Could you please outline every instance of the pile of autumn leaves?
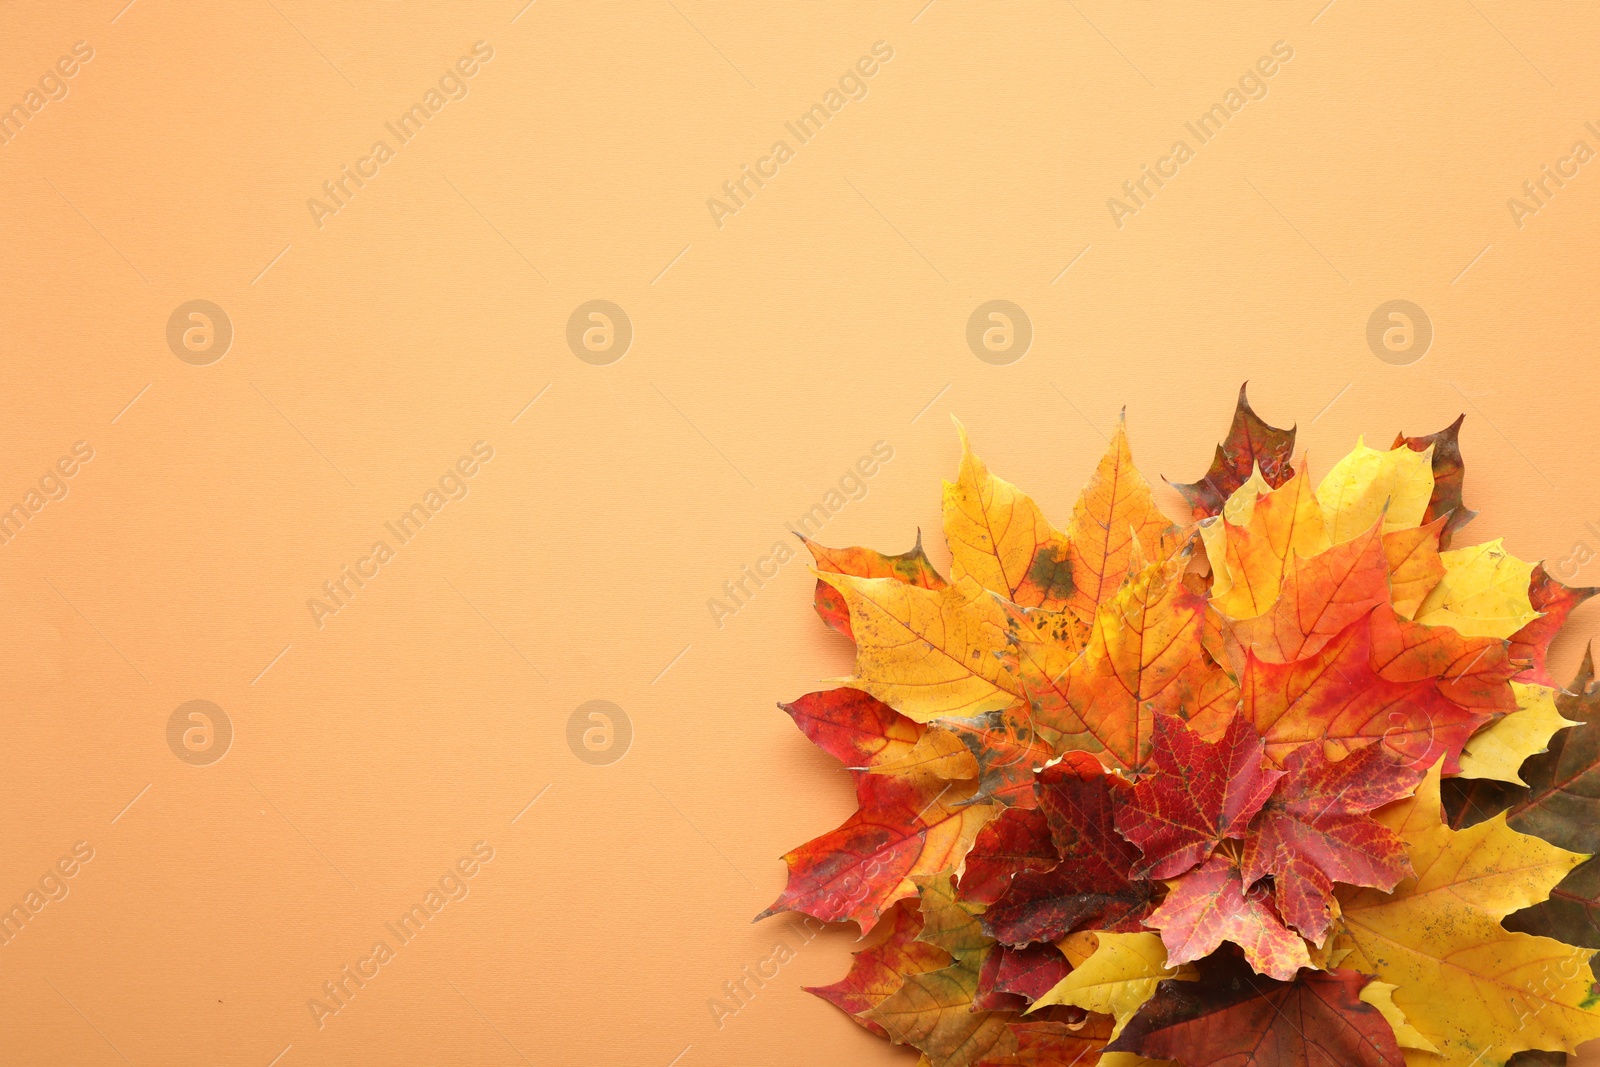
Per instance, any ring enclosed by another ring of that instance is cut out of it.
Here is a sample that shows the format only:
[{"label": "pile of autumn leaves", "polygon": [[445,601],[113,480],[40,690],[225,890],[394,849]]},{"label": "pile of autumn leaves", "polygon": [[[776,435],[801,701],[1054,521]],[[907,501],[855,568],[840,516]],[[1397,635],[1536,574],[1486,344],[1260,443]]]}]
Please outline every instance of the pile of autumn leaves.
[{"label": "pile of autumn leaves", "polygon": [[1596,590],[1569,588],[1493,543],[1450,547],[1473,513],[1463,507],[1459,425],[1379,451],[1360,444],[1314,485],[1304,462],[1291,466],[1294,435],[1260,421],[1241,393],[1233,424],[1205,479],[1179,488],[1193,509],[1191,525],[1171,524],[1133,464],[1121,426],[1063,532],[967,450],[943,503],[952,574],[940,577],[919,546],[900,556],[816,546],[818,613],[857,645],[856,674],[842,687],[809,694],[784,707],[808,737],[853,769],[860,810],[842,826],[788,854],[789,884],[772,908],[858,924],[869,940],[842,981],[816,990],[875,1033],[918,1048],[930,1065],[1348,1065],[1556,1063],[1600,1030],[1588,959],[1600,942],[1600,872],[1584,862],[1600,837],[1600,692],[1589,662],[1568,694],[1546,676],[1548,644],[1571,610]]}]

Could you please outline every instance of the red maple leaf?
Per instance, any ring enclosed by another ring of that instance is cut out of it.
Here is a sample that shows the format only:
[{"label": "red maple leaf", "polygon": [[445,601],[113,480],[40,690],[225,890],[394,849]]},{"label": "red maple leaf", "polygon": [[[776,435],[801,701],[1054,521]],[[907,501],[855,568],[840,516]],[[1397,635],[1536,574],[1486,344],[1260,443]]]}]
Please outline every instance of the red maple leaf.
[{"label": "red maple leaf", "polygon": [[1380,608],[1371,614],[1370,625],[1372,667],[1385,680],[1406,683],[1433,679],[1441,695],[1457,705],[1494,711],[1512,711],[1518,707],[1516,697],[1509,683],[1524,664],[1518,661],[1511,644],[1499,638],[1465,636],[1448,626],[1427,626],[1399,616],[1393,610]]},{"label": "red maple leaf", "polygon": [[973,1001],[977,1010],[1024,1010],[1060,982],[1071,970],[1070,963],[1054,944],[1043,943],[1016,948],[997,944],[985,957],[979,976],[978,994]]},{"label": "red maple leaf", "polygon": [[1568,587],[1548,574],[1542,563],[1538,563],[1532,572],[1529,591],[1532,608],[1544,614],[1525,625],[1510,638],[1510,658],[1532,664],[1518,676],[1518,681],[1560,688],[1548,673],[1547,660],[1550,643],[1565,623],[1570,612],[1600,592],[1600,587]]},{"label": "red maple leaf", "polygon": [[1373,618],[1392,618],[1392,609],[1380,605],[1373,614],[1353,622],[1316,654],[1290,663],[1267,663],[1249,654],[1241,682],[1243,715],[1264,739],[1268,756],[1280,764],[1296,748],[1311,741],[1328,742],[1349,750],[1380,742],[1409,762],[1426,767],[1443,754],[1446,758],[1444,774],[1456,773],[1461,749],[1474,731],[1491,717],[1489,712],[1463,706],[1444,696],[1435,677],[1406,675],[1399,682],[1374,668]]},{"label": "red maple leaf", "polygon": [[903,902],[889,909],[878,929],[882,938],[869,947],[855,953],[849,973],[841,980],[826,986],[804,987],[806,991],[833,1003],[863,1026],[884,1038],[890,1035],[880,1024],[862,1015],[898,990],[909,976],[936,971],[949,965],[951,957],[944,950],[918,939],[924,925],[919,909],[911,902]]},{"label": "red maple leaf", "polygon": [[988,812],[983,806],[966,804],[972,787],[942,781],[931,775],[900,776],[854,771],[859,809],[842,826],[784,855],[789,872],[785,890],[757,920],[789,909],[826,921],[856,920],[864,934],[871,931],[882,913],[897,900],[917,895],[911,876],[936,872],[957,866]]},{"label": "red maple leaf", "polygon": [[1265,802],[1284,772],[1265,767],[1261,738],[1245,719],[1235,715],[1215,743],[1204,742],[1179,718],[1158,714],[1154,721],[1154,740],[1150,773],[1133,786],[1130,799],[1116,811],[1116,829],[1144,853],[1133,869],[1138,877],[1169,879],[1205,861],[1222,839],[1242,837],[1249,822]]},{"label": "red maple leaf", "polygon": [[850,767],[866,767],[898,758],[910,752],[922,735],[925,728],[860,690],[846,687],[806,694],[791,704],[779,704],[780,708],[789,714],[797,726],[812,742]]},{"label": "red maple leaf", "polygon": [[1055,867],[1060,860],[1050,835],[1050,829],[1044,813],[1032,807],[1016,806],[1008,809],[980,831],[966,860],[966,866],[960,880],[959,894],[962,900],[987,905],[993,905],[1007,892],[1014,876],[1026,871],[1045,872]]},{"label": "red maple leaf", "polygon": [[1157,1060],[1175,1060],[1189,1067],[1404,1067],[1405,1062],[1392,1029],[1378,1009],[1358,999],[1370,977],[1350,970],[1302,971],[1291,981],[1275,981],[1256,974],[1234,956],[1219,956],[1200,963],[1200,982],[1166,980],[1106,1051],[1130,1052]]},{"label": "red maple leaf", "polygon": [[1422,769],[1403,765],[1381,745],[1366,746],[1335,763],[1327,758],[1319,744],[1299,748],[1285,762],[1285,777],[1274,794],[1253,821],[1247,834],[1241,863],[1245,884],[1253,884],[1266,875],[1274,876],[1276,908],[1284,920],[1320,946],[1330,926],[1334,881],[1389,890],[1412,872],[1403,839],[1369,816],[1369,811],[1409,794],[1425,774]]},{"label": "red maple leaf", "polygon": [[1145,924],[1160,931],[1169,967],[1200,959],[1217,950],[1225,940],[1239,945],[1255,972],[1284,980],[1291,979],[1299,968],[1311,966],[1304,940],[1286,927],[1272,905],[1264,882],[1247,889],[1241,872],[1229,856],[1218,855],[1171,883],[1169,895],[1150,915]]},{"label": "red maple leaf", "polygon": [[1117,810],[1125,803],[1130,788],[1120,779],[1108,774],[1098,760],[1084,752],[1072,752],[1038,774],[1036,786],[1038,810],[1044,817],[1059,862],[1046,870],[1026,869],[1014,874],[1007,890],[981,915],[984,931],[1005,945],[1020,946],[1031,942],[1057,939],[1091,919],[1098,930],[1137,930],[1156,888],[1151,882],[1131,878],[1131,870],[1138,857],[1137,849],[1115,831]]}]

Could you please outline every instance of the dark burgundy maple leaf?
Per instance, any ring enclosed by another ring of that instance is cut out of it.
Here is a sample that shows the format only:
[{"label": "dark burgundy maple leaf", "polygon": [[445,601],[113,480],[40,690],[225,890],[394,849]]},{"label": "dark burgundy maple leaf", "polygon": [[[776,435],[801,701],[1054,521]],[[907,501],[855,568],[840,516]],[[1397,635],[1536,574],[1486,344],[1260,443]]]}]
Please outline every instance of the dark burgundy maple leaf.
[{"label": "dark burgundy maple leaf", "polygon": [[1151,1059],[1176,1061],[1184,1067],[1403,1067],[1405,1061],[1391,1027],[1378,1009],[1358,999],[1361,990],[1372,977],[1349,970],[1301,970],[1292,981],[1277,981],[1257,975],[1241,960],[1231,953],[1214,955],[1199,963],[1200,981],[1162,980],[1155,993],[1105,1051],[1131,1052]]},{"label": "dark burgundy maple leaf", "polygon": [[1052,989],[1072,970],[1064,955],[1052,944],[1044,943],[1018,948],[997,945],[986,956],[980,971],[977,996],[973,1006],[978,1010],[1007,1010],[1022,1011]]},{"label": "dark burgundy maple leaf", "polygon": [[1026,871],[1046,871],[1055,867],[1059,860],[1044,813],[1034,808],[1011,807],[980,830],[966,859],[965,869],[960,880],[959,895],[962,900],[991,906],[1007,892],[1014,876]]},{"label": "dark burgundy maple leaf", "polygon": [[1142,851],[1142,858],[1134,867],[1135,876],[1157,879],[1171,878],[1203,862],[1223,839],[1243,837],[1248,824],[1260,809],[1284,772],[1266,767],[1262,739],[1244,718],[1236,714],[1215,743],[1205,742],[1177,717],[1157,715],[1154,720],[1154,741],[1150,766],[1153,771],[1133,785],[1131,799],[1117,807],[1115,828]]},{"label": "dark burgundy maple leaf", "polygon": [[1502,923],[1507,929],[1547,937],[1579,947],[1600,949],[1600,859],[1590,859],[1573,869],[1550,893],[1548,899],[1506,917]]},{"label": "dark burgundy maple leaf", "polygon": [[1083,752],[1071,752],[1036,776],[1037,811],[1044,816],[1059,863],[1048,870],[1025,870],[1015,874],[1005,892],[982,914],[984,931],[1005,945],[1019,946],[1038,941],[1053,941],[1092,919],[1095,929],[1137,930],[1155,891],[1154,884],[1129,877],[1139,851],[1116,831],[1117,812],[1129,794],[1127,783],[1107,773],[1097,759]]},{"label": "dark burgundy maple leaf", "polygon": [[1558,693],[1554,702],[1563,717],[1580,724],[1554,733],[1547,750],[1527,758],[1519,770],[1528,787],[1511,804],[1507,817],[1508,826],[1522,833],[1534,835],[1567,850],[1589,854],[1600,852],[1600,682],[1595,679],[1593,652],[1590,647],[1569,690]]},{"label": "dark burgundy maple leaf", "polygon": [[1440,548],[1447,548],[1453,534],[1476,517],[1477,512],[1466,508],[1463,503],[1464,463],[1459,442],[1459,434],[1465,417],[1463,412],[1450,426],[1434,434],[1415,437],[1398,434],[1392,448],[1403,445],[1416,452],[1424,452],[1431,445],[1434,449],[1431,459],[1434,486],[1423,522],[1428,523],[1442,516],[1449,516],[1440,539]]},{"label": "dark burgundy maple leaf", "polygon": [[1276,489],[1294,475],[1291,460],[1296,432],[1294,426],[1286,430],[1273,427],[1260,418],[1249,405],[1246,383],[1241,386],[1232,423],[1227,436],[1217,448],[1208,473],[1196,483],[1172,484],[1191,506],[1194,518],[1199,519],[1218,514],[1229,496],[1249,479],[1255,467],[1259,466],[1268,484]]}]

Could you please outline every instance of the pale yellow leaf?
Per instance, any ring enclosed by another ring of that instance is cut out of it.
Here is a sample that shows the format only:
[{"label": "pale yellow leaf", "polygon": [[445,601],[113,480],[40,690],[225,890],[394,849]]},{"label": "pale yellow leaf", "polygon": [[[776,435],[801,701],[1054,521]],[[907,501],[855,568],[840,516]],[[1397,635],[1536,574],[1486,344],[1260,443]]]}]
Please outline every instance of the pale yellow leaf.
[{"label": "pale yellow leaf", "polygon": [[1353,451],[1338,462],[1319,485],[1315,495],[1323,510],[1326,530],[1333,543],[1342,543],[1364,532],[1384,515],[1384,533],[1420,525],[1433,491],[1432,446],[1418,453],[1403,445],[1385,453],[1369,448],[1362,439]]},{"label": "pale yellow leaf", "polygon": [[839,591],[848,607],[857,648],[856,676],[844,682],[866,692],[918,722],[944,717],[969,717],[1009,707],[1022,692],[1014,674],[1005,670],[995,651],[1004,647],[1007,616],[999,601],[969,576],[938,590],[919,588],[891,578],[865,579],[837,573],[817,572],[816,576]]},{"label": "pale yellow leaf", "polygon": [[1550,738],[1560,729],[1578,724],[1562,717],[1554,702],[1556,691],[1548,687],[1525,684],[1513,681],[1511,685],[1517,699],[1518,709],[1485,727],[1468,740],[1460,759],[1460,776],[1470,778],[1484,778],[1526,785],[1518,773],[1526,757],[1547,749]]},{"label": "pale yellow leaf", "polygon": [[1414,1049],[1437,1054],[1439,1049],[1406,1020],[1403,1012],[1393,1003],[1392,994],[1396,986],[1374,979],[1364,986],[1359,995],[1360,1000],[1378,1009],[1394,1031],[1397,1042],[1403,1049]]},{"label": "pale yellow leaf", "polygon": [[1072,1005],[1116,1018],[1113,1040],[1126,1023],[1154,993],[1159,981],[1179,976],[1179,969],[1167,967],[1165,949],[1158,934],[1149,932],[1121,933],[1095,932],[1099,944],[1094,952],[1032,1006],[1030,1011],[1052,1004]]},{"label": "pale yellow leaf", "polygon": [[1534,564],[1519,559],[1505,550],[1502,538],[1484,544],[1441,553],[1446,573],[1418,609],[1415,621],[1432,626],[1449,626],[1467,636],[1508,638],[1541,614],[1532,607],[1529,597],[1529,585]]},{"label": "pale yellow leaf", "polygon": [[956,482],[944,484],[943,501],[944,530],[953,561],[953,578],[969,576],[985,587],[1024,607],[1065,608],[1072,589],[1066,537],[1052,527],[1034,501],[1011,484],[991,474],[986,464],[971,451],[965,427],[956,422],[963,453]]},{"label": "pale yellow leaf", "polygon": [[1438,1048],[1444,1065],[1502,1063],[1517,1051],[1536,1049],[1573,1051],[1579,1043],[1600,1036],[1600,1016],[1592,1012],[1590,949],[1576,949],[1553,940],[1504,930],[1498,919],[1546,897],[1553,886],[1584,857],[1508,829],[1502,814],[1459,833],[1442,824],[1437,763],[1414,796],[1381,810],[1377,817],[1406,840],[1415,872],[1390,894],[1371,889],[1340,889],[1343,916],[1338,945],[1351,951],[1344,964],[1394,985],[1393,1001],[1419,1033]]}]

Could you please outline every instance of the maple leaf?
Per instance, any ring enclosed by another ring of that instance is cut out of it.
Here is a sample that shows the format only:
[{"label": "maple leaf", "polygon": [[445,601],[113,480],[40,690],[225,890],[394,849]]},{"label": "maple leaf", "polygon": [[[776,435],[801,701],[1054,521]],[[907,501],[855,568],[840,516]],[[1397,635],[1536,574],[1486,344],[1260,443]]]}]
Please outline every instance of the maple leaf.
[{"label": "maple leaf", "polygon": [[1198,701],[1199,694],[1208,690],[1213,672],[1202,654],[1201,634],[1206,602],[1181,581],[1188,556],[1180,551],[1134,571],[1098,612],[1088,646],[1079,653],[1060,638],[1053,638],[1012,611],[1011,643],[1021,686],[1031,705],[1034,726],[1060,750],[1092,751],[1110,766],[1133,769],[1144,765],[1152,742],[1152,716],[1159,711],[1175,712]]},{"label": "maple leaf", "polygon": [[1120,416],[1108,450],[1075,505],[1068,531],[1069,555],[1073,587],[1067,606],[1085,623],[1095,622],[1101,604],[1115,594],[1127,576],[1136,546],[1145,558],[1165,559],[1175,546],[1175,529],[1157,507],[1147,481],[1134,466],[1127,439],[1124,417]]},{"label": "maple leaf", "polygon": [[875,933],[877,941],[854,954],[850,971],[842,980],[826,986],[804,987],[806,991],[833,1003],[866,1028],[884,1037],[890,1036],[883,1026],[864,1015],[899,989],[908,976],[941,969],[951,964],[951,956],[936,946],[917,940],[923,926],[920,911],[903,900],[887,910]]},{"label": "maple leaf", "polygon": [[1329,471],[1315,493],[1323,508],[1328,535],[1336,545],[1359,535],[1382,518],[1385,532],[1421,525],[1434,487],[1430,451],[1415,452],[1403,445],[1385,453],[1366,447],[1364,439]]},{"label": "maple leaf", "polygon": [[1389,601],[1388,562],[1379,525],[1375,525],[1361,536],[1305,559],[1295,559],[1283,576],[1281,591],[1269,610],[1253,618],[1232,622],[1229,629],[1234,640],[1250,649],[1259,658],[1274,662],[1287,662],[1315,654],[1344,628]]},{"label": "maple leaf", "polygon": [[1389,1023],[1378,1009],[1360,999],[1359,993],[1370,978],[1349,970],[1303,971],[1292,980],[1276,981],[1258,976],[1236,958],[1221,956],[1201,963],[1199,982],[1166,980],[1108,1049],[1176,1061],[1189,1067],[1403,1067],[1405,1062]]},{"label": "maple leaf", "polygon": [[1369,617],[1354,622],[1313,656],[1286,664],[1263,662],[1250,653],[1241,681],[1243,714],[1264,738],[1269,757],[1280,762],[1302,744],[1319,740],[1349,750],[1380,742],[1410,763],[1424,765],[1441,754],[1447,756],[1447,772],[1454,774],[1459,753],[1472,733],[1491,717],[1488,712],[1459,705],[1443,696],[1433,677],[1391,679],[1375,671],[1371,620],[1389,609],[1381,606]]},{"label": "maple leaf", "polygon": [[967,576],[1021,607],[1065,608],[1073,588],[1066,537],[1052,527],[1036,504],[1014,486],[992,475],[984,462],[971,452],[965,428],[955,421],[963,453],[956,483],[945,483],[943,505],[945,534],[953,559],[953,577]]},{"label": "maple leaf", "polygon": [[1478,514],[1463,505],[1464,463],[1459,443],[1459,433],[1465,417],[1463,413],[1448,427],[1434,434],[1418,437],[1408,437],[1402,433],[1397,435],[1393,448],[1399,448],[1403,445],[1417,452],[1430,451],[1433,486],[1423,520],[1430,523],[1439,518],[1446,518],[1446,525],[1441,535],[1441,544],[1447,546],[1453,534]]},{"label": "maple leaf", "polygon": [[1025,1010],[1036,1000],[1048,992],[1067,975],[1071,968],[1064,955],[1053,944],[1041,943],[1018,948],[998,944],[985,958],[979,979],[979,995],[973,1004],[981,1010]]},{"label": "maple leaf", "polygon": [[[1031,942],[1055,940],[1089,921],[1101,929],[1138,928],[1155,890],[1149,882],[1131,878],[1131,867],[1137,859],[1137,849],[1114,829],[1119,808],[1125,802],[1128,787],[1086,753],[1072,752],[1039,773],[1036,787],[1039,813],[1044,817],[1058,862],[1043,870],[1031,865],[1038,843],[1031,842],[1018,849],[1026,865],[1015,870],[1008,886],[981,915],[984,930],[1003,944],[1019,947]],[[1037,823],[1029,819],[1028,830],[1036,832]]]},{"label": "maple leaf", "polygon": [[991,805],[963,805],[972,787],[921,775],[905,777],[855,773],[859,810],[837,829],[783,856],[790,873],[783,893],[758,919],[789,909],[826,921],[854,920],[867,934],[891,903],[918,893],[912,877],[959,866],[981,826],[995,813]]},{"label": "maple leaf", "polygon": [[1440,554],[1447,572],[1417,610],[1416,621],[1432,626],[1449,626],[1464,635],[1508,638],[1539,617],[1529,597],[1533,566],[1505,551],[1502,538],[1488,543]]},{"label": "maple leaf", "polygon": [[1191,506],[1196,519],[1218,514],[1228,498],[1258,470],[1265,481],[1274,488],[1281,485],[1294,474],[1290,463],[1297,428],[1278,429],[1265,422],[1251,408],[1246,394],[1247,382],[1240,389],[1232,422],[1226,438],[1218,445],[1210,468],[1202,479],[1194,483],[1172,485]]},{"label": "maple leaf", "polygon": [[1162,904],[1153,911],[1145,924],[1160,931],[1170,965],[1201,959],[1217,950],[1225,940],[1240,946],[1255,972],[1288,981],[1300,968],[1312,966],[1304,940],[1288,928],[1273,907],[1265,884],[1247,887],[1242,873],[1231,857],[1218,854],[1201,866],[1168,883],[1169,892]]},{"label": "maple leaf", "polygon": [[1503,1058],[1525,1049],[1572,1051],[1578,1042],[1600,1035],[1600,1018],[1586,1010],[1591,998],[1590,952],[1501,927],[1501,917],[1546,898],[1551,888],[1584,857],[1507,828],[1502,814],[1459,833],[1441,822],[1439,766],[1435,765],[1413,796],[1380,810],[1376,817],[1405,839],[1415,873],[1390,894],[1373,889],[1341,889],[1340,947],[1349,950],[1344,963],[1395,985],[1394,1001],[1420,1033],[1437,1046],[1448,1062],[1468,1063],[1491,1053]]},{"label": "maple leaf", "polygon": [[1505,640],[1489,637],[1467,637],[1446,626],[1436,627],[1416,623],[1380,608],[1371,615],[1371,665],[1381,677],[1391,682],[1414,683],[1432,679],[1443,696],[1454,703],[1467,707],[1498,711],[1515,710],[1518,702],[1509,682],[1519,669]]},{"label": "maple leaf", "polygon": [[[923,550],[919,530],[916,543],[910,551],[896,555],[885,555],[874,550],[858,547],[838,549],[828,548],[802,536],[801,540],[811,553],[819,571],[846,574],[863,578],[892,578],[909,585],[936,590],[944,588],[947,583],[936,571]],[[814,596],[814,605],[818,614],[828,626],[848,637],[853,637],[847,605],[837,590],[819,577]]]},{"label": "maple leaf", "polygon": [[1306,745],[1287,757],[1282,783],[1251,824],[1241,862],[1245,884],[1253,884],[1265,875],[1275,876],[1275,905],[1286,923],[1320,946],[1330,927],[1334,882],[1391,890],[1411,870],[1404,841],[1395,832],[1372,819],[1368,813],[1411,792],[1423,776],[1422,770],[1404,767],[1381,745],[1366,746],[1336,762],[1329,760],[1319,745]]},{"label": "maple leaf", "polygon": [[972,716],[1008,707],[1021,692],[1021,686],[1005,668],[996,652],[1008,627],[1027,624],[1012,617],[992,595],[969,577],[939,589],[925,589],[885,578],[866,579],[844,574],[819,573],[819,578],[837,590],[847,604],[857,646],[856,675],[846,683],[867,692],[920,723],[941,717]]},{"label": "maple leaf", "polygon": [[1048,871],[1060,862],[1045,814],[1034,807],[1019,806],[1009,808],[980,830],[967,857],[965,868],[960,880],[960,895],[963,900],[991,906],[1006,893],[1014,876],[1025,871]]},{"label": "maple leaf", "polygon": [[1204,742],[1180,720],[1169,716],[1156,716],[1151,772],[1133,785],[1131,798],[1116,809],[1116,829],[1144,854],[1134,871],[1140,877],[1169,879],[1205,861],[1224,838],[1242,838],[1251,819],[1259,811],[1285,772],[1266,768],[1262,740],[1244,719],[1234,716],[1218,742]]},{"label": "maple leaf", "polygon": [[909,754],[921,739],[923,727],[864,692],[849,687],[806,694],[791,704],[779,704],[806,736],[821,748],[850,767],[868,767],[897,760]]},{"label": "maple leaf", "polygon": [[1547,660],[1550,644],[1573,610],[1600,592],[1600,587],[1569,587],[1549,575],[1540,562],[1534,568],[1530,579],[1529,594],[1530,606],[1542,615],[1525,625],[1509,638],[1511,658],[1532,664],[1518,677],[1521,681],[1555,688],[1558,684],[1548,675]]}]

